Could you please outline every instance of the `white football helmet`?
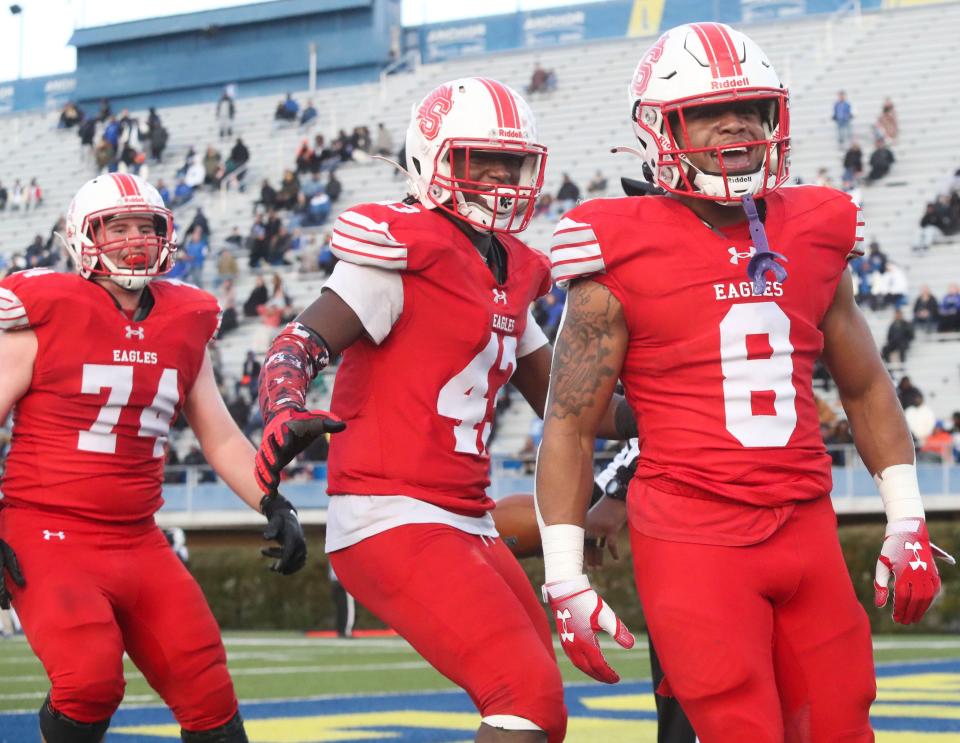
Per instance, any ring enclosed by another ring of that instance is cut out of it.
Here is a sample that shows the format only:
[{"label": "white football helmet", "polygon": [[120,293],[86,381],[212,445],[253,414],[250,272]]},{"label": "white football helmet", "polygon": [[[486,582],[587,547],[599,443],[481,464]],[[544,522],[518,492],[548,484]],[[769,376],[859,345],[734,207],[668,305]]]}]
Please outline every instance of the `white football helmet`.
[{"label": "white football helmet", "polygon": [[[678,26],[666,32],[642,57],[635,71],[628,91],[633,129],[639,142],[645,177],[668,192],[726,203],[735,203],[746,194],[762,197],[786,182],[789,171],[789,126],[788,93],[761,48],[744,34],[724,24],[714,23],[696,23]],[[693,149],[688,147],[686,115],[696,106],[749,102],[760,102],[764,139]],[[764,154],[759,170],[749,173],[728,173],[723,155],[763,146]],[[717,157],[720,172],[706,172],[692,165],[689,154],[707,152]]]},{"label": "white football helmet", "polygon": [[[535,202],[542,187],[548,149],[537,142],[536,124],[530,107],[518,93],[502,83],[484,78],[460,78],[439,86],[414,107],[406,138],[406,163],[415,197],[428,209],[439,208],[465,221],[480,232],[516,233],[526,228],[533,214]],[[514,154],[523,157],[517,185],[473,180],[470,175],[471,152],[477,151]],[[454,177],[454,151],[463,151],[465,160],[465,171],[462,178]]]},{"label": "white football helmet", "polygon": [[[77,270],[82,277],[106,276],[123,289],[134,290],[142,288],[153,278],[168,272],[174,263],[177,246],[172,213],[164,204],[157,190],[142,178],[131,174],[112,173],[96,177],[83,185],[73,198],[66,217],[65,234],[60,237]],[[156,235],[104,241],[105,226],[113,217],[146,216],[153,219]],[[140,267],[121,267],[116,259],[117,252],[132,249],[151,253],[156,249],[156,258],[153,264]]]}]

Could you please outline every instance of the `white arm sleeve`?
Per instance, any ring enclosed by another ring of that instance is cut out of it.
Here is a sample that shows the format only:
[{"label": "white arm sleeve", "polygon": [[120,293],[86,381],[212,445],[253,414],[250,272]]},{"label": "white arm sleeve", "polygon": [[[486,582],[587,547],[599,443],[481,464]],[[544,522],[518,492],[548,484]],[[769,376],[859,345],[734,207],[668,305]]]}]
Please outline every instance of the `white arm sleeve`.
[{"label": "white arm sleeve", "polygon": [[520,358],[530,354],[549,342],[542,330],[536,322],[530,309],[528,312],[527,323],[523,334],[519,339],[516,351],[516,357]]},{"label": "white arm sleeve", "polygon": [[370,266],[362,266],[341,260],[336,265],[333,272],[322,289],[333,291],[350,307],[360,320],[368,336],[378,345],[387,337],[403,310],[403,281],[399,272]]}]

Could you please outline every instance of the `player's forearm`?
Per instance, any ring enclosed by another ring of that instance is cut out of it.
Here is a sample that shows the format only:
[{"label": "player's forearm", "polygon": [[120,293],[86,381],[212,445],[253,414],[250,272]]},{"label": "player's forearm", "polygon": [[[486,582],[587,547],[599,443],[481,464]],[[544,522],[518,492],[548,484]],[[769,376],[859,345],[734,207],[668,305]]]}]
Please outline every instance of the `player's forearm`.
[{"label": "player's forearm", "polygon": [[593,469],[594,437],[589,433],[576,431],[558,422],[549,421],[545,426],[543,441],[539,449],[536,472],[536,496],[540,515],[545,525],[562,524],[583,525],[589,504],[593,481]]},{"label": "player's forearm", "polygon": [[892,385],[885,373],[882,378],[874,379],[854,395],[841,391],[840,399],[848,419],[857,449],[870,473],[875,474],[893,465],[900,464],[913,464],[915,457],[913,441]]},{"label": "player's forearm", "polygon": [[203,448],[204,456],[209,464],[231,489],[248,505],[256,511],[260,511],[260,501],[264,495],[256,482],[253,474],[255,466],[255,449],[238,428],[228,433],[226,438],[218,441],[216,445]]}]

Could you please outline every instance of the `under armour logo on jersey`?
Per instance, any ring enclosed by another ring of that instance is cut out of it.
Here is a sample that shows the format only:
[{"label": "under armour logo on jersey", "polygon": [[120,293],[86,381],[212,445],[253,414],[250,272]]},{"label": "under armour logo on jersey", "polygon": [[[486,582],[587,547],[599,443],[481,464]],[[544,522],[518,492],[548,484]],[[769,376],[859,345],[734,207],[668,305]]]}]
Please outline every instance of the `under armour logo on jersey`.
[{"label": "under armour logo on jersey", "polygon": [[144,329],[141,327],[135,327],[129,325],[125,327],[126,338],[129,339],[136,337],[141,340],[145,339],[144,338]]},{"label": "under armour logo on jersey", "polygon": [[495,288],[491,291],[493,291],[493,300],[495,304],[500,303],[507,304],[508,300],[505,290],[499,290]]},{"label": "under armour logo on jersey", "polygon": [[729,262],[737,266],[740,260],[746,260],[748,261],[756,254],[757,250],[755,246],[750,246],[749,251],[738,251],[736,247],[732,246],[727,250],[731,257]]},{"label": "under armour logo on jersey", "polygon": [[44,540],[49,541],[54,537],[58,538],[61,541],[65,539],[65,532],[61,531],[54,532],[47,530],[43,530],[43,534]]},{"label": "under armour logo on jersey", "polygon": [[556,612],[557,619],[561,622],[562,626],[560,632],[560,637],[562,642],[573,642],[575,636],[572,631],[568,631],[567,622],[572,616],[571,612],[566,608]]},{"label": "under armour logo on jersey", "polygon": [[917,542],[906,542],[904,546],[906,550],[911,550],[914,554],[915,559],[909,562],[910,567],[914,570],[922,569],[926,572],[927,566],[927,562],[919,558],[922,547],[921,543]]}]

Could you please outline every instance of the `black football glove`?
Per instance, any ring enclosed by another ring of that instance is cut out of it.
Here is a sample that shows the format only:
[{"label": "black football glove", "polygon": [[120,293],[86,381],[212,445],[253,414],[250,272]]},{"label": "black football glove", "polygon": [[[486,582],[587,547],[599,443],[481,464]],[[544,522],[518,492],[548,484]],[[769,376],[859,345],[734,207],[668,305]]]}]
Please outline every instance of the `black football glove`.
[{"label": "black football glove", "polygon": [[330,412],[319,410],[311,411],[290,407],[281,410],[269,419],[265,427],[261,443],[255,458],[255,477],[263,492],[268,494],[276,492],[280,482],[280,473],[289,462],[312,443],[316,438],[327,433],[336,433],[342,431],[346,424]]},{"label": "black football glove", "polygon": [[293,574],[302,568],[306,562],[307,548],[305,537],[296,510],[288,500],[278,493],[263,496],[260,503],[261,512],[267,517],[268,525],[262,536],[266,540],[280,542],[280,547],[261,548],[261,554],[276,561],[270,566],[270,570],[286,575]]},{"label": "black football glove", "polygon": [[13,550],[6,542],[0,539],[0,608],[6,610],[10,610],[10,602],[11,598],[8,592],[5,579],[5,572],[8,572],[13,581],[21,588],[25,586],[25,580],[20,569],[19,563]]}]

